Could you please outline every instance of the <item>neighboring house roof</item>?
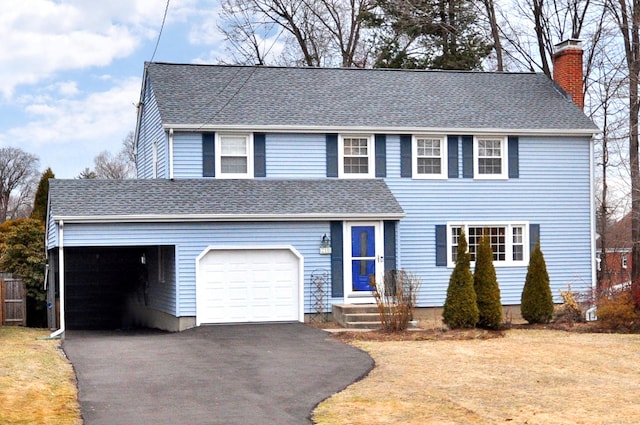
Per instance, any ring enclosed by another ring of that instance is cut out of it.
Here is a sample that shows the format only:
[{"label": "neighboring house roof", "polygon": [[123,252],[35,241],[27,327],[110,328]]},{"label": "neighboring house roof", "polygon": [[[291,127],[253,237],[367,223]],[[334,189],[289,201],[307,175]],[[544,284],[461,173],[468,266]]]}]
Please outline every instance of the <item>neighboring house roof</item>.
[{"label": "neighboring house roof", "polygon": [[165,127],[202,129],[227,126],[247,129],[316,128],[320,131],[335,129],[395,129],[409,131],[413,129],[452,130],[462,129],[481,130],[579,131],[586,134],[597,132],[597,128],[557,85],[543,74],[411,70],[326,68],[294,68],[146,63],[146,71]]},{"label": "neighboring house roof", "polygon": [[[630,212],[621,219],[608,227],[606,235],[606,250],[631,250],[633,246],[631,234],[632,228],[632,216]],[[596,241],[597,250],[602,248],[601,237],[598,237]]]},{"label": "neighboring house roof", "polygon": [[85,179],[67,180],[51,179],[49,190],[50,213],[55,220],[78,221],[166,221],[211,220],[256,220],[357,218],[398,219],[404,216],[403,210],[383,180],[377,179],[345,180],[341,179],[237,180],[211,179],[161,180],[152,179],[130,180],[103,180]]}]

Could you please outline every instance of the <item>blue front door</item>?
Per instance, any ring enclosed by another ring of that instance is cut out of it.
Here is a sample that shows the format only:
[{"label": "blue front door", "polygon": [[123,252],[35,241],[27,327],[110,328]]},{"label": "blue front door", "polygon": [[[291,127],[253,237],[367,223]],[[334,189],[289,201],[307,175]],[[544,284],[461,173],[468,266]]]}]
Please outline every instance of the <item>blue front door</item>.
[{"label": "blue front door", "polygon": [[370,279],[374,279],[376,274],[375,226],[353,226],[351,229],[352,253],[351,257],[352,263],[352,291],[370,291],[373,289],[370,285]]}]

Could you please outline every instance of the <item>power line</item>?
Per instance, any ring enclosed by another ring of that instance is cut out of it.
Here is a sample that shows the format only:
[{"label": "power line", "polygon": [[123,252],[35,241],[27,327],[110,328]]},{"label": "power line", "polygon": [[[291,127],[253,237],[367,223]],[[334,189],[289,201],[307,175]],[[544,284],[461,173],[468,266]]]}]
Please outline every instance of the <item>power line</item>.
[{"label": "power line", "polygon": [[170,3],[170,0],[167,0],[161,25],[158,35],[153,53],[150,62],[153,62],[154,59],[158,48],[162,33],[165,23]]}]

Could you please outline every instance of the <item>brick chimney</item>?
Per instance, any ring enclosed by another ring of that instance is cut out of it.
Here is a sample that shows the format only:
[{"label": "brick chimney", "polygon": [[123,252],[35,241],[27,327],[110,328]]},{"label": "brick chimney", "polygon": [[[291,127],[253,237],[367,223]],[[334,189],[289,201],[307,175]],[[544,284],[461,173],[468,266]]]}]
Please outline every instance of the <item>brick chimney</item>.
[{"label": "brick chimney", "polygon": [[555,45],[556,50],[552,57],[553,67],[553,79],[566,93],[570,95],[574,103],[583,110],[584,106],[583,64],[583,51],[580,40],[574,39],[569,39]]}]

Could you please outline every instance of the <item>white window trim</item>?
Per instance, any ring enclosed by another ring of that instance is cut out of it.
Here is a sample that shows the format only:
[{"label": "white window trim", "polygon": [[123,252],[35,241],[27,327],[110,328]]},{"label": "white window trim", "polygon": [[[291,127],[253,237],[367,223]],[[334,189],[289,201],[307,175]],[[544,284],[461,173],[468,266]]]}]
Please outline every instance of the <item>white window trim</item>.
[{"label": "white window trim", "polygon": [[[215,132],[215,177],[221,179],[252,179],[254,176],[254,172],[253,133],[233,133],[227,132],[221,133]],[[247,149],[247,173],[223,173],[221,169],[221,139],[226,136],[239,137],[244,137]]]},{"label": "white window trim", "polygon": [[[440,135],[418,134],[412,136],[412,179],[448,179],[448,144],[445,136]],[[422,174],[418,173],[418,148],[417,143],[418,139],[427,139],[438,139],[441,143],[440,157],[441,161],[441,172],[438,174]]]},{"label": "white window trim", "polygon": [[[530,251],[529,240],[530,242],[529,222],[521,221],[510,222],[502,221],[475,221],[471,222],[447,222],[447,267],[452,268],[456,266],[453,260],[452,245],[452,228],[457,227],[463,227],[465,231],[465,235],[468,244],[468,227],[504,227],[508,230],[505,236],[505,261],[494,261],[493,263],[495,268],[508,267],[527,267],[530,257]],[[513,227],[523,227],[523,241],[523,261],[513,261]],[[471,261],[471,268],[475,267],[475,261]]]},{"label": "white window trim", "polygon": [[152,149],[152,178],[156,179],[158,176],[158,142],[157,140],[153,140]]},{"label": "white window trim", "polygon": [[[375,148],[373,134],[340,134],[338,138],[338,178],[362,179],[375,178]],[[367,138],[368,166],[368,173],[364,174],[356,173],[344,173],[344,138]]]},{"label": "white window trim", "polygon": [[[487,135],[485,136],[474,136],[473,145],[473,155],[474,179],[481,180],[504,180],[508,179],[508,150],[507,137],[505,136]],[[488,139],[492,140],[497,139],[501,141],[501,153],[502,165],[500,174],[479,174],[479,140],[488,140]]]}]

